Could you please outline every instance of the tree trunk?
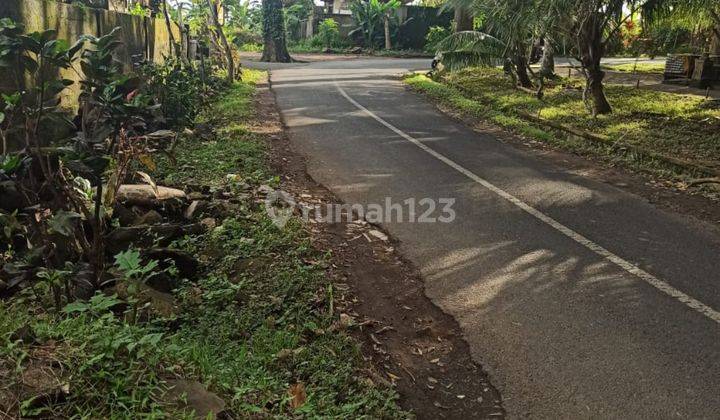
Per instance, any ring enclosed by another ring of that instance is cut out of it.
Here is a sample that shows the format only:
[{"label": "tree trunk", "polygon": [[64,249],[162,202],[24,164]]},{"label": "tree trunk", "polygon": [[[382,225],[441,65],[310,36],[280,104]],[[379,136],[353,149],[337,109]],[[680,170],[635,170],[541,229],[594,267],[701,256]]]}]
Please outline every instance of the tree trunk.
[{"label": "tree trunk", "polygon": [[543,54],[540,72],[540,77],[554,77],[555,73],[554,56],[554,49],[551,42],[547,39],[545,39]]},{"label": "tree trunk", "polygon": [[170,50],[171,54],[174,54],[178,58],[180,57],[180,53],[179,53],[177,44],[176,44],[172,30],[171,22],[167,8],[167,0],[163,0],[162,4],[163,6],[163,11],[164,19],[166,27],[168,34],[170,46]]},{"label": "tree trunk", "polygon": [[222,44],[226,60],[227,68],[227,79],[229,83],[233,83],[235,80],[235,65],[230,46],[219,22],[217,9],[214,4],[213,0],[207,0],[212,20],[215,27],[215,31]]},{"label": "tree trunk", "polygon": [[183,12],[183,5],[179,3],[178,12],[178,25],[180,32],[181,41],[180,44],[180,53],[181,59],[184,64],[188,66],[193,66],[189,59],[189,42],[190,42],[188,30],[184,23]]},{"label": "tree trunk", "polygon": [[720,27],[713,31],[713,37],[711,43],[710,50],[710,54],[716,55],[720,55]]},{"label": "tree trunk", "polygon": [[710,54],[720,54],[720,11],[716,11],[716,10],[709,7],[709,11],[712,21],[712,38],[710,48]]},{"label": "tree trunk", "polygon": [[314,19],[315,13],[314,4],[307,18],[305,35],[305,39],[310,39],[313,37],[314,33]]},{"label": "tree trunk", "polygon": [[456,7],[454,11],[455,32],[470,31],[474,29],[473,21],[473,17],[472,13],[468,10],[460,7]]},{"label": "tree trunk", "polygon": [[385,44],[385,48],[386,50],[390,50],[392,46],[391,44],[390,33],[390,20],[388,14],[386,14],[390,12],[387,12],[384,17],[384,30]]},{"label": "tree trunk", "polygon": [[515,69],[518,77],[518,83],[523,87],[527,88],[531,88],[533,85],[531,81],[527,72],[527,58],[523,55],[517,55],[514,60]]},{"label": "tree trunk", "polygon": [[604,18],[597,13],[587,19],[581,28],[577,39],[579,49],[581,53],[581,62],[586,78],[586,87],[584,93],[584,97],[586,101],[589,94],[592,98],[592,114],[595,115],[612,113],[612,109],[605,95],[604,90],[603,81],[605,73],[601,68],[600,63],[604,53],[603,34],[600,23]]},{"label": "tree trunk", "polygon": [[291,62],[292,60],[288,52],[286,44],[286,33],[284,25],[282,0],[262,0],[263,14],[263,32],[264,46],[261,61],[268,62]]}]

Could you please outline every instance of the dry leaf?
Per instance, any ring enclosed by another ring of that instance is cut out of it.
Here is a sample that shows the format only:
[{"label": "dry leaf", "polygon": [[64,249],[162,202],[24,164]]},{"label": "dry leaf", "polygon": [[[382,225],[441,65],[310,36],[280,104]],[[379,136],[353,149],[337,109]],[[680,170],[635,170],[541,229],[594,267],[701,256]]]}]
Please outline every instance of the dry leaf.
[{"label": "dry leaf", "polygon": [[299,382],[290,386],[288,392],[291,397],[290,405],[292,409],[297,409],[305,403],[307,396],[303,382]]},{"label": "dry leaf", "polygon": [[150,175],[146,173],[141,171],[137,171],[136,173],[141,177],[144,182],[151,186],[153,190],[156,197],[157,199],[159,196],[159,191],[157,186],[155,182]]},{"label": "dry leaf", "polygon": [[149,154],[142,154],[138,156],[138,160],[153,173],[156,170],[157,166],[152,158]]}]

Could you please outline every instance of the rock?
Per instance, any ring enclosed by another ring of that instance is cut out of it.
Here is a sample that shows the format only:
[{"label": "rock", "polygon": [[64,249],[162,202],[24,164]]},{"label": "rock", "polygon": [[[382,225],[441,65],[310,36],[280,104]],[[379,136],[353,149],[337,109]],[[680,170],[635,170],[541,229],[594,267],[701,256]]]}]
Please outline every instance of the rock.
[{"label": "rock", "polygon": [[22,194],[18,191],[16,183],[10,180],[0,182],[0,208],[6,211],[11,212],[26,207],[26,203]]},{"label": "rock", "polygon": [[171,294],[173,290],[177,288],[179,284],[178,280],[165,272],[159,272],[152,275],[146,280],[145,284],[156,291],[167,294]]},{"label": "rock", "polygon": [[154,225],[160,224],[163,222],[163,218],[161,214],[156,211],[151,209],[144,214],[136,218],[134,222],[133,221],[133,226],[137,226]]},{"label": "rock", "polygon": [[[147,304],[152,313],[159,315],[166,318],[172,318],[178,315],[178,308],[175,300],[172,294],[156,290],[145,284],[137,283],[137,289],[132,296],[139,300],[138,307],[142,307]],[[127,282],[118,282],[114,289],[120,299],[128,299],[130,295]]]},{"label": "rock", "polygon": [[237,204],[246,203],[251,201],[252,197],[250,194],[244,193],[238,193],[229,199],[230,203]]},{"label": "rock", "polygon": [[185,184],[185,187],[193,193],[199,193],[203,195],[202,197],[195,195],[196,199],[188,195],[188,199],[192,200],[197,199],[204,199],[208,198],[208,195],[211,191],[211,187],[208,185],[189,182]]},{"label": "rock", "polygon": [[154,248],[145,253],[146,257],[156,260],[160,263],[161,268],[167,268],[168,265],[167,260],[171,260],[178,270],[180,277],[188,279],[192,279],[196,277],[199,264],[198,260],[188,253],[180,250],[165,248]]},{"label": "rock", "polygon": [[363,52],[362,47],[358,47],[360,46],[356,47],[355,47],[350,50],[349,53],[354,54],[361,54]]},{"label": "rock", "polygon": [[161,396],[161,400],[166,403],[174,405],[187,413],[193,412],[195,418],[204,420],[209,418],[213,419],[218,417],[225,409],[226,404],[217,394],[210,392],[200,382],[184,379],[171,379],[166,382],[168,386],[167,391]]},{"label": "rock", "polygon": [[198,191],[194,191],[187,194],[188,201],[189,200],[194,201],[201,200],[205,200],[208,198],[206,194],[204,194]]},{"label": "rock", "polygon": [[275,192],[275,189],[267,185],[261,185],[261,186],[257,188],[257,190],[258,194],[265,195],[271,194],[271,193]]},{"label": "rock", "polygon": [[219,219],[223,219],[227,217],[233,216],[238,214],[241,210],[240,205],[232,203],[228,200],[213,200],[209,205],[207,212],[213,216]]},{"label": "rock", "polygon": [[78,263],[76,273],[72,276],[73,290],[73,294],[75,298],[85,300],[90,299],[95,293],[95,288],[93,284],[95,274],[90,263]]},{"label": "rock", "polygon": [[119,187],[117,194],[117,200],[122,203],[129,204],[135,204],[145,206],[154,206],[164,201],[173,199],[186,200],[186,195],[184,191],[177,189],[160,186],[157,186],[157,195],[152,186],[145,184],[124,184]]},{"label": "rock", "polygon": [[195,125],[194,130],[194,134],[202,140],[206,141],[208,140],[212,140],[215,136],[212,125],[205,123],[200,123]]},{"label": "rock", "polygon": [[[2,279],[5,285],[3,291],[10,291],[16,287],[21,285],[21,283],[29,281],[33,277],[36,270],[33,269],[29,266],[18,263],[5,263],[0,271],[0,279]],[[1,287],[0,290],[3,290]]]},{"label": "rock", "polygon": [[127,207],[119,203],[116,203],[113,208],[113,217],[117,218],[121,226],[129,226],[135,221],[137,217],[135,213]]},{"label": "rock", "polygon": [[339,317],[339,324],[341,328],[346,329],[354,325],[355,323],[355,319],[350,315],[345,313],[341,313]]},{"label": "rock", "polygon": [[389,239],[387,235],[382,232],[378,230],[374,230],[374,229],[368,232],[370,235],[382,241],[388,241]]},{"label": "rock", "polygon": [[159,246],[166,246],[171,242],[186,235],[194,235],[203,233],[208,229],[200,223],[189,224],[185,225],[165,223],[160,225],[147,226],[119,227],[108,233],[105,238],[106,251],[112,255],[125,250],[131,246],[142,248],[147,248],[154,245],[157,237]]},{"label": "rock", "polygon": [[202,225],[209,231],[213,229],[217,226],[217,222],[215,218],[209,217],[205,218],[203,218],[200,222],[201,226]]},{"label": "rock", "polygon": [[189,220],[193,219],[207,210],[209,206],[209,202],[205,201],[196,200],[191,202],[191,203],[187,208],[184,213],[184,217]]}]

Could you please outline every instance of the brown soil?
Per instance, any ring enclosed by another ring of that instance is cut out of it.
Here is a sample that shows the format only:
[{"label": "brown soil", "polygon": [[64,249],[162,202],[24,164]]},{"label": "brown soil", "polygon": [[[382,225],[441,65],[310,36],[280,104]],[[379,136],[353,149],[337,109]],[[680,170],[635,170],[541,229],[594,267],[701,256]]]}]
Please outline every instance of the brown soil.
[{"label": "brown soil", "polygon": [[[425,295],[423,283],[416,269],[398,253],[393,239],[378,238],[368,232],[381,228],[360,222],[353,223],[309,223],[307,227],[316,246],[322,250],[332,250],[332,267],[328,272],[335,282],[338,311],[350,317],[354,326],[355,336],[360,340],[363,354],[369,363],[366,373],[373,381],[393,385],[399,394],[401,407],[415,413],[418,418],[501,418],[505,416],[499,393],[490,383],[487,374],[471,359],[469,349],[455,320],[435,306]],[[257,99],[258,111],[263,117],[263,131],[269,135],[271,146],[270,161],[281,176],[282,189],[305,201],[316,203],[339,203],[338,199],[328,190],[311,179],[307,173],[304,159],[294,151],[284,129],[272,91],[265,86],[259,86]]]}]

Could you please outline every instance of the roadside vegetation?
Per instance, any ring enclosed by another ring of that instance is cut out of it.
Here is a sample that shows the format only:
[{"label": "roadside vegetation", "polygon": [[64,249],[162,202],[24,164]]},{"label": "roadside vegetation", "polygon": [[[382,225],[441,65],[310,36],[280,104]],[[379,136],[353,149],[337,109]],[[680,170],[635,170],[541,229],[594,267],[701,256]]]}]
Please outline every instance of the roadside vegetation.
[{"label": "roadside vegetation", "polygon": [[613,71],[630,73],[653,74],[662,74],[665,68],[665,62],[656,63],[627,63],[608,65],[603,65],[603,68],[607,70]]},{"label": "roadside vegetation", "polygon": [[[619,159],[648,170],[699,175],[636,153],[624,146],[633,145],[698,164],[712,166],[717,160],[720,144],[720,110],[715,103],[696,96],[686,96],[618,85],[608,85],[606,94],[616,105],[614,114],[593,117],[587,112],[582,95],[582,80],[559,78],[546,86],[542,99],[516,88],[511,79],[506,77],[500,68],[470,68],[448,73],[435,80],[419,74],[408,76],[405,80],[411,87],[450,107],[467,115],[481,118],[538,140],[551,143],[573,151],[580,151],[613,160]],[[603,144],[543,125],[524,116],[529,115],[592,133],[606,136],[611,142]]]},{"label": "roadside vegetation", "polygon": [[[720,108],[712,98],[666,93],[636,86],[606,85],[605,77],[608,71],[641,74],[663,74],[666,63],[629,63],[609,65],[600,62],[610,54],[632,57],[659,56],[678,51],[706,52],[711,55],[720,52],[720,10],[715,2],[700,0],[681,2],[672,0],[627,2],[623,0],[600,0],[593,2],[554,0],[517,1],[513,0],[448,0],[447,5],[474,17],[473,24],[464,28],[455,27],[452,34],[435,27],[428,34],[428,43],[437,53],[432,72],[426,75],[413,75],[406,78],[407,83],[457,111],[489,121],[536,139],[568,149],[672,177],[695,178],[690,185],[718,182],[718,143],[720,139]],[[579,62],[579,78],[565,78],[555,70],[555,56],[558,52]],[[707,70],[702,82],[705,87],[713,77]]]},{"label": "roadside vegetation", "polygon": [[[231,70],[220,43],[220,55],[189,63],[171,56],[163,63],[142,63],[130,74],[112,56],[121,43],[116,29],[101,37],[84,36],[74,44],[58,38],[54,30],[26,34],[22,26],[4,18],[0,23],[0,66],[12,76],[32,82],[28,89],[3,95],[0,111],[0,236],[0,417],[97,418],[317,417],[404,417],[393,390],[370,380],[356,341],[349,334],[350,322],[340,320],[333,284],[326,272],[330,261],[326,250],[315,249],[299,220],[292,219],[282,230],[272,223],[263,208],[264,197],[279,181],[268,165],[267,135],[257,132],[263,117],[255,111],[255,83],[266,75],[248,69],[241,72],[242,81],[228,81]],[[73,68],[81,75],[77,116],[59,100],[75,82],[58,76]]]}]

